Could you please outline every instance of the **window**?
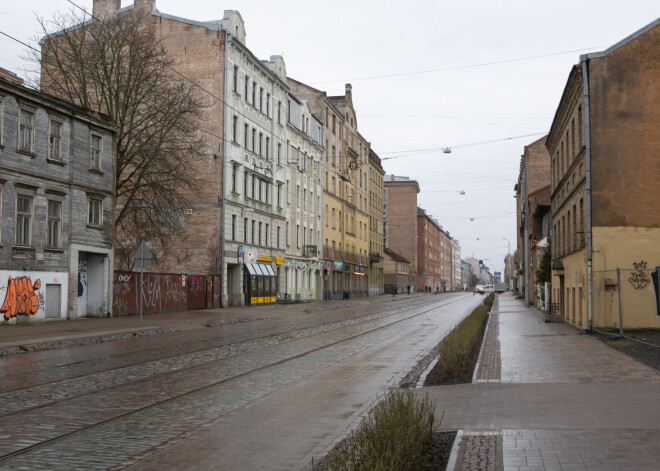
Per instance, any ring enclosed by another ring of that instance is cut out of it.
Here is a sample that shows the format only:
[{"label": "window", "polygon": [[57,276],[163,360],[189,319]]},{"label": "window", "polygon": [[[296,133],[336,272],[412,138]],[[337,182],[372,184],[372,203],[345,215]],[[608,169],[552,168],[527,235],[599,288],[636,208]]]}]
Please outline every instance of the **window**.
[{"label": "window", "polygon": [[332,146],[331,163],[334,166],[336,166],[336,150],[335,146]]},{"label": "window", "polygon": [[300,226],[298,223],[296,226],[296,247],[300,248]]},{"label": "window", "polygon": [[270,137],[268,136],[266,136],[265,141],[266,141],[265,146],[265,156],[267,160],[270,160],[270,151],[269,153],[270,145]]},{"label": "window", "polygon": [[268,246],[269,246],[269,233],[270,229],[269,224],[265,224],[265,245]]},{"label": "window", "polygon": [[244,89],[244,93],[245,99],[247,102],[249,95],[249,78],[246,74],[245,78]]},{"label": "window", "polygon": [[97,198],[89,198],[88,203],[88,224],[94,226],[102,226],[102,201]]},{"label": "window", "polygon": [[336,226],[336,212],[335,208],[332,208],[332,228],[335,228]]},{"label": "window", "polygon": [[263,87],[260,87],[259,100],[259,110],[263,112],[264,91]]},{"label": "window", "polygon": [[237,93],[238,93],[238,78],[239,70],[238,66],[235,65],[234,67],[233,80],[233,91]]},{"label": "window", "polygon": [[277,226],[277,241],[276,239],[277,248],[280,248],[280,234],[281,230],[280,226]]},{"label": "window", "polygon": [[32,197],[25,195],[18,195],[16,201],[16,246],[31,246],[32,210]]},{"label": "window", "polygon": [[248,149],[249,129],[249,128],[248,124],[245,124],[244,127],[244,147],[247,151]]},{"label": "window", "polygon": [[271,115],[270,105],[271,97],[269,93],[267,93],[266,96],[266,113],[269,118]]},{"label": "window", "polygon": [[234,143],[237,143],[238,125],[238,118],[235,114],[233,117],[232,139]]},{"label": "window", "polygon": [[256,83],[253,83],[252,88],[252,105],[255,106],[256,106],[256,92],[257,86],[256,88]]},{"label": "window", "polygon": [[305,189],[303,189],[303,210],[307,211],[307,190]]},{"label": "window", "polygon": [[332,130],[333,134],[336,133],[336,117],[334,114],[332,117]]},{"label": "window", "polygon": [[286,182],[286,189],[287,203],[290,204],[290,195],[291,197],[290,190],[290,182],[288,179]]},{"label": "window", "polygon": [[256,153],[256,138],[257,132],[255,128],[253,128],[252,131],[252,152],[255,153]]},{"label": "window", "polygon": [[290,245],[290,224],[287,220],[286,225],[286,246],[289,247]]},{"label": "window", "polygon": [[61,234],[61,202],[49,200],[48,203],[48,212],[47,235],[47,248],[52,248],[56,249],[60,248]]},{"label": "window", "polygon": [[62,161],[61,146],[62,137],[61,135],[62,127],[62,123],[52,120],[51,119],[49,129],[49,137],[48,158],[55,161]]},{"label": "window", "polygon": [[94,134],[92,133],[90,136],[90,170],[101,171],[101,163],[102,151],[101,153],[102,145],[102,139],[100,135]]},{"label": "window", "polygon": [[296,192],[296,208],[300,208],[300,185],[297,185]]},{"label": "window", "polygon": [[328,205],[325,205],[325,225],[327,228],[328,224],[328,215],[329,217],[328,209]]},{"label": "window", "polygon": [[232,215],[231,226],[231,240],[237,240],[236,237],[236,233],[237,217],[236,215]]},{"label": "window", "polygon": [[256,223],[253,219],[252,221],[251,226],[251,243],[254,244],[255,242],[255,233]]},{"label": "window", "polygon": [[248,177],[248,172],[246,171],[244,171],[243,185],[244,197],[247,197],[248,195],[248,181],[247,183]]},{"label": "window", "polygon": [[236,184],[237,174],[237,167],[236,165],[232,165],[231,182],[231,191],[233,192],[237,192]]},{"label": "window", "polygon": [[278,108],[277,113],[278,117],[277,118],[278,124],[281,124],[281,105],[282,105],[281,101],[278,101]]},{"label": "window", "polygon": [[277,146],[277,163],[278,165],[281,164],[281,143],[278,143]]},{"label": "window", "polygon": [[21,109],[20,114],[19,135],[18,150],[33,153],[34,113],[25,109]]},{"label": "window", "polygon": [[247,243],[248,239],[248,219],[244,217],[244,221],[243,228],[244,235],[243,239],[244,243]]},{"label": "window", "polygon": [[282,199],[282,183],[278,183],[277,186],[277,206],[281,208],[283,206],[281,205]]}]

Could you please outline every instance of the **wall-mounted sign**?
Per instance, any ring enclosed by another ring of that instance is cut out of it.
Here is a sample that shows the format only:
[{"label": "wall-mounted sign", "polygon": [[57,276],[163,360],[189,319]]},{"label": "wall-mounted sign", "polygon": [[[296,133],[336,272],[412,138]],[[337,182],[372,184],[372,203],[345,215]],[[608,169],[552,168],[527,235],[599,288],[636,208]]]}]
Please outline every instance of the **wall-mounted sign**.
[{"label": "wall-mounted sign", "polygon": [[237,253],[238,251],[238,257],[242,257],[243,255],[243,247],[244,246],[240,245],[238,247]]},{"label": "wall-mounted sign", "polygon": [[252,251],[248,250],[245,256],[246,260],[246,262],[253,263],[256,261],[256,254]]},{"label": "wall-mounted sign", "polygon": [[276,257],[275,258],[275,263],[280,266],[284,264],[284,257],[278,257],[280,256]]},{"label": "wall-mounted sign", "polygon": [[307,266],[304,262],[298,262],[295,266],[296,270],[300,271],[301,272],[306,270]]},{"label": "wall-mounted sign", "polygon": [[187,286],[186,285],[186,277],[185,275],[181,275],[182,288],[183,287]]},{"label": "wall-mounted sign", "polygon": [[257,258],[258,261],[268,262],[272,262],[272,257],[270,256],[266,256],[258,255]]},{"label": "wall-mounted sign", "polygon": [[342,272],[343,270],[343,262],[335,262],[337,261],[333,262],[333,271],[338,272]]}]

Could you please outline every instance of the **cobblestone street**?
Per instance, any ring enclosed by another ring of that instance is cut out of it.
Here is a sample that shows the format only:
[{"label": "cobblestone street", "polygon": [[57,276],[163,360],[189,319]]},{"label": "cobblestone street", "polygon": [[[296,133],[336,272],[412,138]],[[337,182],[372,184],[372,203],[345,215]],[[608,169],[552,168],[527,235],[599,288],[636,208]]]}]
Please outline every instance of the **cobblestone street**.
[{"label": "cobblestone street", "polygon": [[329,310],[299,307],[284,314],[275,309],[260,311],[258,320],[233,324],[224,316],[196,328],[162,325],[173,332],[127,340],[101,343],[17,355],[0,360],[2,440],[0,444],[0,469],[217,469],[300,469],[324,454],[353,427],[368,410],[378,394],[395,385],[418,360],[482,300],[471,295],[449,294],[375,298],[377,302],[350,302]]}]

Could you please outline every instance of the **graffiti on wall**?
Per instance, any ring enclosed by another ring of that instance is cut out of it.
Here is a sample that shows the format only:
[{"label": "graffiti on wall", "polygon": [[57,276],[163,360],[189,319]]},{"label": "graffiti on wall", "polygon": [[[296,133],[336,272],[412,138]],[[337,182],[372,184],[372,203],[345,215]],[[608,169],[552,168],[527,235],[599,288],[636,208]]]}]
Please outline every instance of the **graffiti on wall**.
[{"label": "graffiti on wall", "polygon": [[84,295],[87,288],[87,266],[86,262],[80,261],[78,269],[78,297],[82,297]]},{"label": "graffiti on wall", "polygon": [[632,262],[635,269],[631,274],[631,275],[628,279],[629,283],[637,290],[640,290],[645,288],[650,284],[651,280],[649,274],[648,275],[647,261],[642,260],[639,262]]},{"label": "graffiti on wall", "polygon": [[41,287],[41,281],[38,279],[33,283],[29,277],[25,276],[13,278],[9,275],[6,289],[5,300],[0,308],[0,312],[4,313],[5,320],[21,315],[34,315],[44,303],[43,293],[39,291]]}]

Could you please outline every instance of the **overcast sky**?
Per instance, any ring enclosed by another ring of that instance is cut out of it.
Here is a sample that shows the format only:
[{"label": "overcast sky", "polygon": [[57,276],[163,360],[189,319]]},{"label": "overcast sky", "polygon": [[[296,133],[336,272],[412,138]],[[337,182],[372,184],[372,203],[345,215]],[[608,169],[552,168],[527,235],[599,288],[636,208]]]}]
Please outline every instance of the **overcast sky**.
[{"label": "overcast sky", "polygon": [[[276,54],[283,54],[289,76],[335,95],[342,95],[347,81],[352,84],[359,130],[382,160],[386,173],[415,178],[420,184],[418,203],[461,243],[463,258],[475,255],[496,271],[502,271],[509,241],[514,252],[516,227],[514,191],[523,147],[543,136],[549,129],[571,66],[579,61],[579,54],[603,50],[660,17],[660,0],[552,0],[489,0],[441,1],[337,0],[330,2],[275,1],[157,0],[156,7],[162,12],[201,21],[222,19],[224,9],[237,9],[245,20],[247,46],[262,60]],[[4,0],[0,6],[0,31],[31,44],[39,28],[34,14],[50,19],[54,12],[76,8],[66,0]],[[23,46],[0,35],[0,66],[24,76]],[[73,0],[76,4],[91,10],[93,0]],[[449,155],[441,151],[446,147],[453,149]],[[123,0],[122,7],[133,3]]]}]

